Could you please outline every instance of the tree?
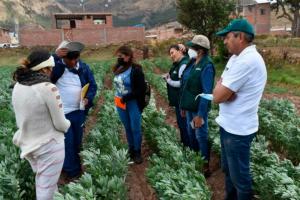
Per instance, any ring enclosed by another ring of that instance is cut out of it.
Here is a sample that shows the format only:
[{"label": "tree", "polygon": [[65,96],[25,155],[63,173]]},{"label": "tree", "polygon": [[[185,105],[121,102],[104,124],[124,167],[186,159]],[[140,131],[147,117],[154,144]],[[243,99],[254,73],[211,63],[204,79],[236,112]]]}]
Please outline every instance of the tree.
[{"label": "tree", "polygon": [[[278,18],[285,18],[292,22],[292,35],[296,37],[300,37],[300,0],[277,0],[277,2],[273,4],[272,8],[276,10],[277,19]],[[280,9],[282,12],[282,14],[278,15],[279,13]]]},{"label": "tree", "polygon": [[177,0],[176,3],[178,13],[177,16],[179,22],[197,34],[201,34],[205,35],[209,38],[212,48],[216,37],[215,33],[226,26],[228,24],[230,15],[234,12],[235,8],[235,4],[233,0]]}]

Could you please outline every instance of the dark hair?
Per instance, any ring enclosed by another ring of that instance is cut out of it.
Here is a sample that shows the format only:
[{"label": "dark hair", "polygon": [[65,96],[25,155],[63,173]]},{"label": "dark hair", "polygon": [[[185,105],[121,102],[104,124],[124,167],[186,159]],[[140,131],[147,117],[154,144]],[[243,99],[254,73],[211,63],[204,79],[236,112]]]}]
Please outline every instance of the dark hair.
[{"label": "dark hair", "polygon": [[176,45],[171,45],[168,50],[168,52],[169,54],[171,49],[176,49],[174,50],[180,51],[179,45],[175,44]]},{"label": "dark hair", "polygon": [[131,48],[128,46],[124,45],[120,47],[116,50],[115,54],[116,54],[120,53],[130,57],[130,60],[133,60],[133,52]]},{"label": "dark hair", "polygon": [[38,49],[33,51],[32,51],[27,58],[22,60],[20,64],[21,64],[15,71],[13,74],[13,80],[18,81],[18,77],[22,77],[26,75],[30,75],[32,73],[37,73],[33,71],[30,69],[45,61],[49,59],[51,55],[50,54],[47,50],[42,49]]},{"label": "dark hair", "polygon": [[197,51],[202,50],[204,55],[208,55],[209,51],[209,50],[199,45],[194,45],[190,47],[192,48],[196,51],[199,52]]},{"label": "dark hair", "polygon": [[72,52],[68,52],[66,56],[64,58],[71,60],[78,59],[80,56],[80,52],[78,51],[70,51]]},{"label": "dark hair", "polygon": [[[115,55],[119,53],[125,55],[125,56],[129,56],[129,60],[126,67],[131,66],[134,62],[134,58],[132,49],[128,46],[124,45],[120,47],[115,51]],[[118,67],[118,63],[116,63],[113,67],[113,72],[115,72],[116,71]]]},{"label": "dark hair", "polygon": [[[245,37],[244,37],[247,43],[252,43],[254,39],[254,35],[247,33],[243,32]],[[233,32],[234,37],[238,37],[242,32],[234,31],[236,32]]]}]

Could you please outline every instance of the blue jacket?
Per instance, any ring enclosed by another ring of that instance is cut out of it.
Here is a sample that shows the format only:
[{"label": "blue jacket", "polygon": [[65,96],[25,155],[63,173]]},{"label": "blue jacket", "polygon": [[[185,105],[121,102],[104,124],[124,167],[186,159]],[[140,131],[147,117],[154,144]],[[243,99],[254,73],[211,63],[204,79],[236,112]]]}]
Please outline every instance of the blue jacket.
[{"label": "blue jacket", "polygon": [[[97,86],[95,81],[94,76],[91,70],[87,64],[82,62],[83,61],[79,60],[79,64],[78,75],[81,82],[81,85],[82,87],[88,83],[89,83],[89,88],[87,92],[86,97],[88,100],[88,104],[86,107],[86,115],[88,111],[93,105],[93,100],[96,94],[97,90]],[[55,67],[53,67],[51,77],[51,82],[55,84],[62,75],[67,67],[62,61],[62,59],[58,57],[58,56],[54,54],[53,56],[55,61]]]}]

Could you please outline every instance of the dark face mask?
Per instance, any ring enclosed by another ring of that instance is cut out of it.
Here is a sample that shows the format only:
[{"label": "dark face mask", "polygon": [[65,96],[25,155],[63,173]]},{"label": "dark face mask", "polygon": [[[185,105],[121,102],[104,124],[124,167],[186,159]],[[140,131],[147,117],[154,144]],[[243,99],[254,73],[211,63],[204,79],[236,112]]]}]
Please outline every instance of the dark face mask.
[{"label": "dark face mask", "polygon": [[122,66],[127,64],[128,63],[124,61],[124,58],[120,57],[119,57],[117,61],[118,61],[118,65]]}]

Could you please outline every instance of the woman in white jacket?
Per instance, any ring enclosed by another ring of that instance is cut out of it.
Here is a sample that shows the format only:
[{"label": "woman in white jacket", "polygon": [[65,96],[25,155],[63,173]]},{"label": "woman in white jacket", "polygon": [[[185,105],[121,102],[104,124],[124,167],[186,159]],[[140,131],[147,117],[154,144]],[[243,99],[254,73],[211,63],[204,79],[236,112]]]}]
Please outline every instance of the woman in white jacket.
[{"label": "woman in white jacket", "polygon": [[64,134],[70,126],[70,122],[65,118],[59,93],[55,85],[50,82],[50,75],[55,61],[48,51],[42,50],[36,50],[29,55],[16,70],[13,79],[17,82],[14,87],[12,95],[12,102],[18,129],[13,138],[13,143],[21,148],[21,158],[27,159],[36,175],[35,181],[36,189],[36,197],[38,200],[53,199],[54,194],[57,189],[57,184],[62,168],[65,156],[64,141]]}]

